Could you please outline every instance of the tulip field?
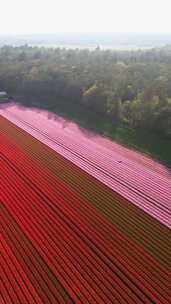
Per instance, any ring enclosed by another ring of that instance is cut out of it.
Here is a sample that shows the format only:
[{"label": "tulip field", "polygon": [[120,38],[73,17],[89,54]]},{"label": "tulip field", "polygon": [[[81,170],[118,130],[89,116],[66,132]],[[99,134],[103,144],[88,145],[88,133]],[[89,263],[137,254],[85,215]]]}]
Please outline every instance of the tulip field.
[{"label": "tulip field", "polygon": [[0,304],[31,303],[129,303],[171,303],[171,174],[170,170],[144,156],[129,150],[100,137],[93,138],[74,126],[70,128],[60,120],[40,119],[41,113],[33,113],[12,107],[0,109]]}]

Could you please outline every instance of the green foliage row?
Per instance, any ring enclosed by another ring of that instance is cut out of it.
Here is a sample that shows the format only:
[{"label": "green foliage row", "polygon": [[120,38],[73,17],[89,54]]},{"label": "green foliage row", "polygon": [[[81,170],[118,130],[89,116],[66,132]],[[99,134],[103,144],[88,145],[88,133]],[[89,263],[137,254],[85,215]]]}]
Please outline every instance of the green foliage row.
[{"label": "green foliage row", "polygon": [[[40,106],[45,106],[55,110],[59,101],[67,106],[77,105],[110,118],[114,124],[123,124],[132,128],[138,128],[160,132],[164,136],[171,137],[171,48],[167,47],[143,51],[118,51],[106,50],[104,51],[99,48],[93,51],[87,50],[69,50],[57,48],[53,49],[23,46],[19,47],[3,46],[0,50],[0,90],[5,90],[10,94],[20,94],[26,96],[34,96],[41,102]],[[42,98],[43,95],[46,99]]]}]

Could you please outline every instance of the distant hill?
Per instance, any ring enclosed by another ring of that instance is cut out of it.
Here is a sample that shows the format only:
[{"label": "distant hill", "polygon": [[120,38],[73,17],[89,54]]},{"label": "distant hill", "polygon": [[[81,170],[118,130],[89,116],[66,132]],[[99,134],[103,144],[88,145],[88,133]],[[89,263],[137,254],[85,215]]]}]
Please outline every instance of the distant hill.
[{"label": "distant hill", "polygon": [[60,33],[56,34],[42,34],[19,36],[0,36],[0,46],[7,45],[20,46],[26,44],[34,46],[56,47],[75,48],[86,48],[93,49],[99,46],[103,49],[143,49],[147,48],[160,47],[168,45],[171,45],[171,34],[166,34],[142,33],[140,34],[134,33],[88,33],[84,34],[74,33]]}]

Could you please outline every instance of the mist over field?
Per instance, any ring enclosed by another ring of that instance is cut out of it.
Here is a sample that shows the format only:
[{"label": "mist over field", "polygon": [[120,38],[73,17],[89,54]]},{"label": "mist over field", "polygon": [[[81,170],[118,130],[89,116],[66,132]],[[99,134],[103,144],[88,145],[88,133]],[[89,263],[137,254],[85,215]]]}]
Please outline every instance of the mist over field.
[{"label": "mist over field", "polygon": [[98,46],[102,49],[140,49],[138,48],[144,49],[149,48],[160,47],[168,45],[171,45],[171,34],[166,33],[160,34],[162,33],[121,33],[116,33],[67,33],[45,34],[23,35],[9,35],[0,36],[0,46],[7,45],[20,46],[25,44],[33,46],[57,47],[74,48],[86,48],[93,49]]}]

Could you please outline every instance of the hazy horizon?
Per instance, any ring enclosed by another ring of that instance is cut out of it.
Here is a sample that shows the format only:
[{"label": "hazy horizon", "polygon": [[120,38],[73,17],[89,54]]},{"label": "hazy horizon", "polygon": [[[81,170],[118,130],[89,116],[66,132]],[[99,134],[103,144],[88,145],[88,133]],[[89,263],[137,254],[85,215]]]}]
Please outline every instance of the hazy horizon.
[{"label": "hazy horizon", "polygon": [[31,46],[58,47],[86,49],[94,49],[98,46],[103,49],[119,49],[123,50],[136,49],[147,49],[155,47],[162,47],[166,46],[171,45],[171,34],[149,33],[111,33],[68,33],[44,34],[22,35],[17,35],[13,36],[5,35],[4,36],[0,35],[0,46],[9,45],[16,46],[27,45]]}]

